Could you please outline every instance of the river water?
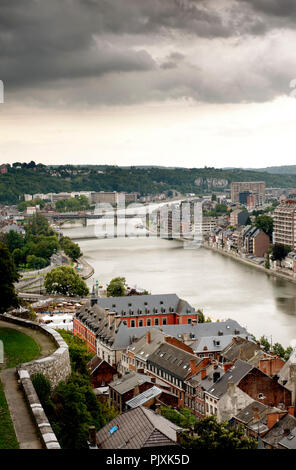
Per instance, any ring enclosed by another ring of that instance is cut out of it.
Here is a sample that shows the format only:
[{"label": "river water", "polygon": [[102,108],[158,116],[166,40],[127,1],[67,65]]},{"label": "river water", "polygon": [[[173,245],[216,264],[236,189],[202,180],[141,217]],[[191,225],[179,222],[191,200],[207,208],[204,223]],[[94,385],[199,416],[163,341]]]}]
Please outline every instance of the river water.
[{"label": "river water", "polygon": [[204,248],[194,249],[184,249],[182,242],[159,239],[154,237],[112,238],[86,238],[94,235],[93,227],[62,229],[64,235],[69,236],[78,242],[86,259],[94,268],[95,274],[88,282],[90,287],[96,279],[105,285],[114,277],[121,276],[126,278],[128,285],[146,289],[153,294],[168,293],[175,293],[196,308],[201,308],[206,316],[210,316],[212,320],[232,318],[236,320],[258,338],[264,335],[273,342],[280,342],[285,348],[290,344],[296,347],[296,285],[288,281],[276,278],[251,266],[245,265],[228,257]]}]

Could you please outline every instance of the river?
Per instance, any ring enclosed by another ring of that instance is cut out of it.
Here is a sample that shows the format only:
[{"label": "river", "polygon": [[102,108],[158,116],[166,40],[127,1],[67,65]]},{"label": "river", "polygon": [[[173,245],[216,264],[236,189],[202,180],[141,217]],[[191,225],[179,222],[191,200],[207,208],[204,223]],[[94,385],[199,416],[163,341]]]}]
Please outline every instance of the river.
[{"label": "river", "polygon": [[285,348],[290,344],[296,347],[296,285],[288,281],[273,277],[255,267],[245,265],[221,254],[203,248],[195,249],[184,249],[182,242],[159,239],[154,237],[112,238],[89,238],[93,232],[93,227],[62,229],[64,235],[69,236],[78,242],[86,259],[94,268],[96,274],[87,282],[91,286],[96,279],[105,285],[115,276],[125,276],[128,285],[148,289],[152,294],[167,293],[175,293],[180,297],[185,299],[196,308],[201,308],[206,316],[210,316],[212,320],[232,318],[236,320],[258,338],[264,335],[273,342],[280,342]]}]

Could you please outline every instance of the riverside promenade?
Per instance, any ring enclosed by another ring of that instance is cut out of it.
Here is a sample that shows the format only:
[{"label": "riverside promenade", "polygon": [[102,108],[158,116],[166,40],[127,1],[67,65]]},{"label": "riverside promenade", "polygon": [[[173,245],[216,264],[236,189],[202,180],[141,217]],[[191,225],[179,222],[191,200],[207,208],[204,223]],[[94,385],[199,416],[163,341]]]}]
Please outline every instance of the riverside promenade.
[{"label": "riverside promenade", "polygon": [[272,276],[280,278],[291,282],[295,284],[296,284],[296,278],[295,278],[290,275],[270,269],[265,268],[264,266],[260,265],[255,262],[251,260],[246,258],[242,258],[239,254],[232,253],[228,251],[210,246],[208,244],[204,243],[203,242],[202,247],[213,251],[219,253],[223,255],[231,258],[235,260],[253,267],[258,269],[264,272],[270,276],[272,277]]},{"label": "riverside promenade", "polygon": [[[41,441],[38,435],[23,393],[19,386],[17,377],[16,368],[12,367],[13,368],[1,369],[0,367],[0,378],[3,385],[4,391],[10,414],[14,427],[16,436],[19,443],[20,449],[42,449]],[[39,359],[49,356],[56,350],[56,346],[48,336],[36,330],[30,329],[17,325],[13,325],[5,321],[0,321],[0,328],[14,329],[32,337],[38,345],[40,349]]]},{"label": "riverside promenade", "polygon": [[86,280],[90,278],[94,273],[94,268],[87,262],[83,256],[79,259],[79,262],[76,267],[77,267],[79,263],[81,266],[81,270],[80,268],[79,274],[82,278],[82,279]]}]

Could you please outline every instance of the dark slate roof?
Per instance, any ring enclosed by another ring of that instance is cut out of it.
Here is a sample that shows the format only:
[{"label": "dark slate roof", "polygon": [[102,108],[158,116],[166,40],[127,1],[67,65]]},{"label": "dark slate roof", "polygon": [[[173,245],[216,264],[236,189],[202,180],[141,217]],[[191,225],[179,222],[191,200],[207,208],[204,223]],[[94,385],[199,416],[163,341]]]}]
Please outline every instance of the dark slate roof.
[{"label": "dark slate roof", "polygon": [[272,446],[276,448],[278,448],[278,443],[283,439],[284,435],[284,430],[286,429],[290,430],[290,432],[295,428],[296,424],[296,418],[290,415],[291,414],[287,414],[279,420],[264,436],[262,439],[264,443],[270,444]]},{"label": "dark slate roof", "polygon": [[196,381],[196,385],[198,385],[203,388],[203,390],[207,391],[212,388],[213,388],[214,380],[214,373],[220,373],[220,379],[225,374],[224,369],[224,368],[219,366],[215,369],[212,367],[207,366],[207,376],[203,379],[201,379],[201,373],[198,373],[197,378],[199,378],[200,379]]},{"label": "dark slate roof", "polygon": [[250,335],[245,328],[244,328],[236,321],[229,319],[224,322],[200,323],[193,325],[189,324],[173,325],[163,325],[158,327],[154,326],[148,327],[135,327],[129,328],[121,323],[118,332],[114,345],[114,349],[121,349],[125,348],[131,344],[132,338],[136,339],[142,337],[146,332],[153,329],[158,329],[167,335],[174,337],[182,341],[186,338],[193,341],[202,337],[210,337],[219,336],[222,342],[222,337],[228,335],[236,335],[243,334],[250,337]]},{"label": "dark slate roof", "polygon": [[104,309],[108,308],[108,309],[116,314],[129,316],[130,311],[134,314],[150,314],[157,310],[157,313],[164,313],[175,312],[182,314],[195,313],[195,309],[190,306],[188,302],[181,299],[175,294],[162,294],[158,295],[144,295],[126,296],[116,297],[100,298],[96,301],[100,307]]},{"label": "dark slate roof", "polygon": [[164,340],[165,336],[166,336],[163,332],[158,329],[150,329],[150,343],[147,343],[146,338],[146,334],[132,344],[129,349],[134,355],[138,357],[144,361],[146,361],[149,356],[155,351]]},{"label": "dark slate roof", "polygon": [[[96,336],[99,340],[106,344],[111,348],[117,350],[126,349],[131,343],[145,335],[146,331],[151,331],[155,329],[162,331],[165,335],[175,337],[181,341],[188,340],[193,342],[202,337],[213,337],[217,336],[221,338],[221,342],[226,343],[221,337],[226,336],[230,339],[232,335],[241,335],[250,336],[246,329],[242,327],[239,323],[233,320],[229,319],[223,322],[203,323],[199,323],[195,325],[189,324],[153,326],[149,327],[135,327],[129,328],[121,322],[116,328],[114,318],[113,319],[110,327],[108,320],[108,313],[96,303],[92,308],[89,301],[76,313],[76,318],[87,326]],[[133,296],[137,298],[146,296]],[[99,299],[102,300],[109,300],[107,299]],[[129,299],[132,297],[126,297]]]},{"label": "dark slate roof", "polygon": [[249,404],[238,413],[235,417],[236,418],[245,424],[247,424],[254,420],[254,411],[256,407],[258,412],[259,418],[262,413],[268,409],[268,406],[260,402],[254,400],[253,402]]},{"label": "dark slate roof", "polygon": [[296,427],[294,427],[290,432],[290,434],[286,436],[278,442],[279,446],[280,447],[284,447],[284,448],[296,450]]},{"label": "dark slate roof", "polygon": [[227,392],[229,382],[236,384],[254,367],[243,360],[238,359],[235,363],[224,375],[207,390],[207,393],[219,399]]},{"label": "dark slate roof", "polygon": [[190,360],[193,360],[197,363],[203,360],[196,357],[196,356],[176,347],[171,345],[167,343],[162,343],[155,352],[151,354],[147,361],[147,363],[156,365],[162,369],[167,371],[180,378],[181,379],[185,379],[189,375],[191,371],[190,366]]},{"label": "dark slate roof", "polygon": [[254,341],[249,339],[247,340],[241,337],[235,337],[229,345],[222,351],[222,355],[227,361],[232,362],[238,359],[242,359],[243,360],[248,361],[255,355],[256,351],[260,350],[260,346]]},{"label": "dark slate roof", "polygon": [[138,385],[142,384],[146,382],[151,382],[151,377],[147,376],[149,375],[142,374],[135,372],[129,372],[121,377],[116,379],[109,383],[109,387],[110,387],[116,391],[121,394],[123,394],[133,389]]},{"label": "dark slate roof", "polygon": [[[177,445],[177,432],[180,428],[160,415],[144,407],[137,407],[119,415],[109,423],[96,433],[98,448],[111,449],[139,449],[147,447],[153,447]],[[111,434],[110,429],[117,429]]]},{"label": "dark slate roof", "polygon": [[138,385],[145,383],[154,383],[162,387],[167,387],[166,383],[159,379],[153,380],[153,378],[148,375],[139,373],[134,371],[131,371],[121,377],[116,379],[109,383],[109,386],[119,393],[122,394],[134,389]]}]

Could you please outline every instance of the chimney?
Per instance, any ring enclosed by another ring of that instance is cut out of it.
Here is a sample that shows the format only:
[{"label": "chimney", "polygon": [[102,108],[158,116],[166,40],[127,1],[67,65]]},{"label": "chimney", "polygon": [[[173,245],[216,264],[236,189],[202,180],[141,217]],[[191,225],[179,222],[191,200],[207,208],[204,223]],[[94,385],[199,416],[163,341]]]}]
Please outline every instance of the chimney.
[{"label": "chimney", "polygon": [[115,317],[114,322],[115,320],[115,328],[116,330],[119,326],[121,322],[121,318],[119,317]]},{"label": "chimney", "polygon": [[232,396],[233,394],[234,396],[234,392],[235,386],[234,382],[230,381],[229,381],[227,385],[227,390],[228,394]]},{"label": "chimney", "polygon": [[155,403],[155,413],[157,414],[161,414],[161,409],[160,411],[161,404],[159,403]]},{"label": "chimney", "polygon": [[267,423],[268,429],[270,429],[278,422],[279,418],[279,413],[269,413],[267,416]]},{"label": "chimney", "polygon": [[201,370],[201,377],[202,381],[207,375],[207,372],[205,368]]},{"label": "chimney", "polygon": [[190,362],[190,367],[191,373],[194,373],[196,366],[196,361],[195,359],[191,359]]},{"label": "chimney", "polygon": [[152,332],[148,331],[146,333],[146,343],[149,344],[151,343],[151,333]]},{"label": "chimney", "polygon": [[232,367],[232,363],[227,363],[225,364],[224,365],[224,372],[225,372],[231,368]]},{"label": "chimney", "polygon": [[183,336],[183,340],[186,345],[186,341],[187,343],[189,339],[190,341],[190,335],[188,333],[184,333]]},{"label": "chimney", "polygon": [[89,447],[90,449],[94,449],[97,448],[96,437],[96,431],[95,426],[89,426]]},{"label": "chimney", "polygon": [[140,393],[139,386],[140,385],[136,385],[134,388],[133,396],[135,397],[136,396]]}]

